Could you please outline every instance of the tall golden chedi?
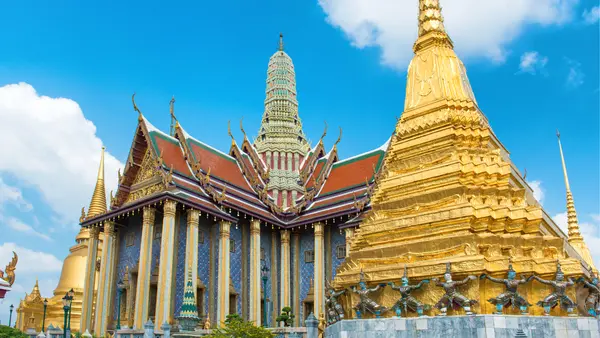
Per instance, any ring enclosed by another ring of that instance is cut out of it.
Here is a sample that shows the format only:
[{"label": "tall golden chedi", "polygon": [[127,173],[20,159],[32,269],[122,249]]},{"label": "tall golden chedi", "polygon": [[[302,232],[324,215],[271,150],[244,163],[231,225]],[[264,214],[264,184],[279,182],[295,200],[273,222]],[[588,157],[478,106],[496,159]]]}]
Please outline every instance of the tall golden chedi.
[{"label": "tall golden chedi", "polygon": [[[72,304],[71,317],[71,328],[72,332],[79,331],[80,326],[84,285],[90,235],[89,229],[81,228],[75,239],[76,244],[69,249],[70,253],[64,260],[58,285],[53,292],[53,297],[48,300],[45,324],[46,328],[51,324],[55,327],[63,327],[64,313],[62,299],[69,290],[73,289],[75,294]],[[17,328],[23,331],[33,327],[37,332],[41,331],[43,312],[43,299],[36,281],[31,293],[22,300],[17,309]],[[97,180],[87,217],[82,209],[81,219],[97,215],[106,211],[106,197],[104,179],[104,149],[103,147]],[[99,234],[99,242],[103,243],[103,234]],[[98,277],[94,284],[94,290],[97,289]],[[101,249],[99,249],[97,257],[101,257]]]},{"label": "tall golden chedi", "polygon": [[[413,48],[415,54],[408,68],[405,106],[384,161],[384,166],[372,196],[371,209],[352,240],[349,255],[339,269],[334,282],[338,288],[357,284],[360,272],[364,271],[367,283],[372,284],[400,280],[406,263],[409,277],[416,280],[442,276],[447,262],[451,263],[452,272],[456,280],[468,275],[488,274],[505,278],[510,260],[519,275],[533,273],[552,280],[559,260],[566,277],[584,274],[589,276],[591,261],[582,250],[573,250],[578,245],[585,248],[583,240],[570,243],[533,197],[532,191],[509,158],[508,152],[493,133],[473,94],[464,66],[453,50],[453,43],[445,30],[438,0],[419,0],[418,37]],[[494,307],[486,300],[502,292],[503,286],[484,280],[476,280],[461,288],[466,296],[480,302],[474,309],[480,313],[494,313]],[[553,290],[533,280],[519,291],[533,304]],[[444,291],[430,284],[416,294],[427,304],[435,304]],[[398,296],[386,287],[381,299],[384,306],[392,306]],[[543,312],[540,307],[532,306],[528,313],[539,315]],[[553,315],[567,315],[558,307],[552,310]],[[574,296],[576,288],[572,288],[569,295]],[[353,295],[352,305],[358,301]]]}]

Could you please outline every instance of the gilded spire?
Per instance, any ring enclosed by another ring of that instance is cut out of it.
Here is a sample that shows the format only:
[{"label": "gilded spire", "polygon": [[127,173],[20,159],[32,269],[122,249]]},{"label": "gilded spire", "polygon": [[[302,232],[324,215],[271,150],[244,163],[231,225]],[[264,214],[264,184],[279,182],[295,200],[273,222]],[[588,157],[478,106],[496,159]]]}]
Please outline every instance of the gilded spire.
[{"label": "gilded spire", "polygon": [[98,172],[97,180],[88,212],[87,218],[93,217],[101,214],[107,211],[106,199],[104,177],[104,155],[105,147],[102,147],[101,157],[100,164]]},{"label": "gilded spire", "polygon": [[568,241],[576,250],[581,256],[587,264],[591,266],[594,271],[596,270],[594,263],[589,250],[580,232],[577,215],[572,194],[570,188],[566,166],[559,132],[557,129],[557,136],[563,171],[566,189],[567,211]]},{"label": "gilded spire", "polygon": [[453,43],[445,30],[439,0],[419,0],[418,37],[413,48],[415,54],[408,68],[405,105],[401,120],[423,115],[425,113],[436,113],[449,107],[456,107],[457,102],[461,108],[460,114],[468,120],[483,125],[487,124],[487,121],[481,112],[477,112],[476,101],[468,79],[464,65],[457,56],[453,48]]},{"label": "gilded spire", "polygon": [[579,228],[578,223],[577,215],[572,194],[570,188],[566,166],[562,146],[560,139],[560,134],[557,129],[557,135],[563,171],[566,190],[567,202],[568,229],[569,241],[574,240],[580,240],[582,239]]},{"label": "gilded spire", "polygon": [[453,45],[448,35],[445,30],[443,21],[444,21],[439,3],[439,0],[419,0],[419,13],[418,22],[419,26],[418,33],[419,38],[415,44],[415,51],[421,48],[433,44],[431,43],[437,41],[447,45],[448,47],[453,48]]},{"label": "gilded spire", "polygon": [[283,35],[284,34],[280,33],[279,38],[279,45],[278,49],[279,51],[283,51],[284,50]]}]

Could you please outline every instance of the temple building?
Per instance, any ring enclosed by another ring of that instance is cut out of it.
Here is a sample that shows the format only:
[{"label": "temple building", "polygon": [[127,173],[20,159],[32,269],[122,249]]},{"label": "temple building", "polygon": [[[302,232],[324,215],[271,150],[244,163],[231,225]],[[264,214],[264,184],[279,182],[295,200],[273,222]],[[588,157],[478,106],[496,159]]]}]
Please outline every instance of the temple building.
[{"label": "temple building", "polygon": [[[298,327],[312,311],[317,318],[325,310],[325,283],[330,280],[337,289],[356,285],[362,272],[370,285],[400,280],[405,265],[410,278],[423,279],[442,276],[448,262],[456,275],[505,275],[510,261],[520,274],[553,275],[558,260],[567,276],[589,276],[595,268],[579,229],[565,168],[569,214],[569,232],[566,236],[545,212],[514,165],[477,104],[465,70],[445,29],[438,0],[419,0],[419,36],[414,46],[415,56],[408,69],[405,108],[390,139],[382,138],[380,147],[346,159],[338,158],[337,149],[342,132],[330,150],[322,142],[327,132],[312,146],[303,132],[299,114],[294,65],[280,38],[279,47],[268,62],[265,107],[257,138],[249,140],[240,121],[243,138],[240,143],[233,138],[230,149],[224,153],[188,134],[174,115],[174,99],[171,103],[172,128],[168,134],[153,126],[132,100],[138,119],[124,171],[118,174],[119,186],[106,205],[103,163],[87,214],[83,211],[78,242],[65,262],[56,298],[71,286],[77,291],[73,330],[88,331],[100,336],[114,329],[119,317],[121,327],[140,329],[150,318],[158,331],[163,323],[175,324],[182,308],[185,285],[190,274],[200,317],[219,326],[231,312],[262,325],[276,326],[275,319],[283,307],[291,306]],[[479,313],[493,313],[485,297],[500,288],[483,280],[472,282],[467,294],[480,302]],[[538,298],[547,287],[532,283],[526,293]],[[343,301],[348,310],[358,299],[348,291]],[[385,305],[390,307],[394,297],[387,288],[382,294]],[[35,307],[24,301],[21,305],[24,320]],[[435,290],[423,295],[430,305],[440,292]],[[122,297],[117,297],[117,281],[123,282]]]}]

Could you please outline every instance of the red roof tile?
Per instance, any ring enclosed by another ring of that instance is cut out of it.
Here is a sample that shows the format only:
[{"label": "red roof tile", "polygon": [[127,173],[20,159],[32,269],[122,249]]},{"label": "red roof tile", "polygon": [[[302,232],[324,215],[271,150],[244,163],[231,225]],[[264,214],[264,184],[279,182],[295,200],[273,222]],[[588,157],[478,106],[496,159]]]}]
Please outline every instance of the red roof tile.
[{"label": "red roof tile", "polygon": [[351,159],[338,162],[334,164],[322,190],[318,196],[322,196],[360,185],[365,185],[367,178],[370,182],[374,175],[374,166],[377,171],[382,163],[384,152],[383,150],[378,149]]}]

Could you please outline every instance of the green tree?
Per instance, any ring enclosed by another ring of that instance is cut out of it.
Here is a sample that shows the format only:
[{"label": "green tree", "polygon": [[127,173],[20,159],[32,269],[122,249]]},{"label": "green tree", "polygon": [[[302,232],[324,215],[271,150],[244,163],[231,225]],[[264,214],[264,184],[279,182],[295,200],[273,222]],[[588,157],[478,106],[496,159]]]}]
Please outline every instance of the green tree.
[{"label": "green tree", "polygon": [[27,338],[28,336],[24,334],[24,333],[17,329],[2,325],[0,325],[0,338]]},{"label": "green tree", "polygon": [[296,315],[292,314],[292,309],[289,307],[284,307],[281,314],[276,318],[276,322],[283,322],[285,327],[291,327],[293,323],[295,316]]},{"label": "green tree", "polygon": [[225,321],[225,327],[213,329],[211,334],[208,335],[207,338],[232,338],[230,337],[239,338],[273,338],[274,336],[270,331],[262,327],[257,327],[251,322],[245,321],[236,314],[228,315]]}]

